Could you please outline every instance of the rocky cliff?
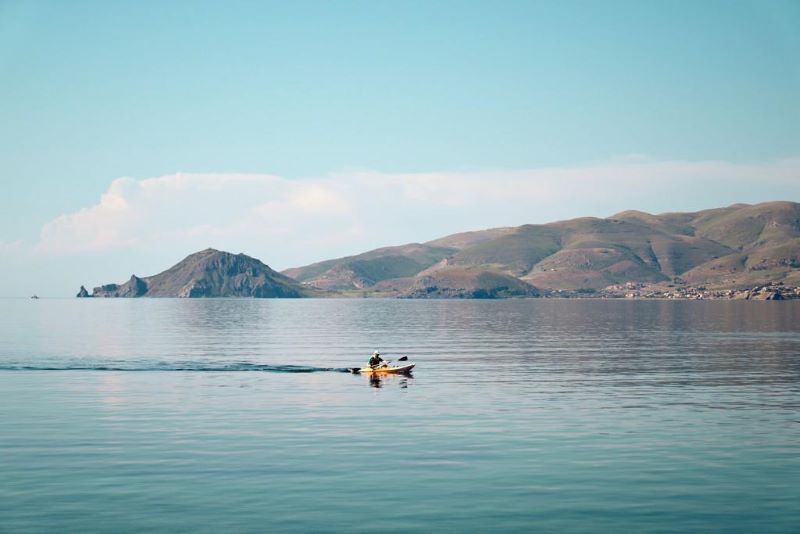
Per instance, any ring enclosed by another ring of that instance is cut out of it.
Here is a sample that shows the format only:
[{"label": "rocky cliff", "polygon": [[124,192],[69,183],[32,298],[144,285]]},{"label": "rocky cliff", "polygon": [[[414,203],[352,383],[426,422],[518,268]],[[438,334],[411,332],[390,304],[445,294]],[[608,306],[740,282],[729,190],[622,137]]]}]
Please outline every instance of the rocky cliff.
[{"label": "rocky cliff", "polygon": [[207,249],[189,256],[171,268],[157,275],[141,278],[134,275],[124,284],[108,284],[93,288],[92,297],[175,297],[188,298],[221,297],[290,298],[304,297],[306,292],[296,281],[273,270],[259,260],[243,254],[233,254],[212,249]]}]

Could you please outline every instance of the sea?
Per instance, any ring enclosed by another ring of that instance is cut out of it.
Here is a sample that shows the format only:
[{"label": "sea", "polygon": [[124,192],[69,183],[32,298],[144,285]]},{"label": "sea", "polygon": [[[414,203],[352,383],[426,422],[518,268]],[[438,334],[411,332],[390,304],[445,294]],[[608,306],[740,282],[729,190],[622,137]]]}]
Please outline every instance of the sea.
[{"label": "sea", "polygon": [[[183,299],[0,299],[0,532],[798,532],[800,528],[800,302],[575,300]],[[375,349],[394,361],[405,355],[416,365],[412,375],[374,379],[346,371],[364,364]]]}]

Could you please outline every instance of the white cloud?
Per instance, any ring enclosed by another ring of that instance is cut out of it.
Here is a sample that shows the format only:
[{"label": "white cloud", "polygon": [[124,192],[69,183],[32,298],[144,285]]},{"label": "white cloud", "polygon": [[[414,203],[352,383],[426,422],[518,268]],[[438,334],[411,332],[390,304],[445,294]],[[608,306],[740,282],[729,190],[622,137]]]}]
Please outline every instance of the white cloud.
[{"label": "white cloud", "polygon": [[140,180],[123,177],[112,182],[97,204],[56,218],[43,226],[36,250],[41,254],[99,253],[117,250],[192,250],[209,246],[251,253],[280,268],[352,253],[376,246],[431,239],[462,230],[528,223],[538,223],[584,215],[606,215],[629,208],[655,212],[691,210],[737,203],[782,199],[800,201],[800,159],[747,164],[712,161],[655,161],[638,156],[574,167],[464,172],[388,173],[369,171],[333,174],[322,178],[292,179],[271,175],[239,174],[178,174]]}]

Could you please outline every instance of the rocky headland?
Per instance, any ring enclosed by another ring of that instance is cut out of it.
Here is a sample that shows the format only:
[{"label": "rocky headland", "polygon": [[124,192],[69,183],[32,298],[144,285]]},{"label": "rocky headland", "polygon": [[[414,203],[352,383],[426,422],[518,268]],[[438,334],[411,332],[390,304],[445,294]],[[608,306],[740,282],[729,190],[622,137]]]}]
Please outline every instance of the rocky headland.
[{"label": "rocky headland", "polygon": [[[108,284],[96,287],[90,296],[108,298],[117,297],[168,297],[191,298],[218,297],[293,298],[308,296],[309,291],[294,280],[273,270],[259,260],[243,254],[233,254],[212,249],[207,249],[191,255],[169,269],[157,275],[140,278],[133,274],[127,282],[120,284]],[[89,296],[82,285],[78,297]]]}]

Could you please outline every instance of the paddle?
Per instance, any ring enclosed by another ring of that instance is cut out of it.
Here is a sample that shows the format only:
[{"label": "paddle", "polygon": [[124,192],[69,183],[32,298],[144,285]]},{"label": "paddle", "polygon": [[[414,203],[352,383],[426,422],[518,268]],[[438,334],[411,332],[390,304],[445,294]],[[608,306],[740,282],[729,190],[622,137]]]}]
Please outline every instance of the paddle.
[{"label": "paddle", "polygon": [[[384,360],[383,365],[380,367],[389,367],[390,365],[394,360]],[[402,356],[396,361],[407,361],[408,359],[408,357],[406,356]]]}]

